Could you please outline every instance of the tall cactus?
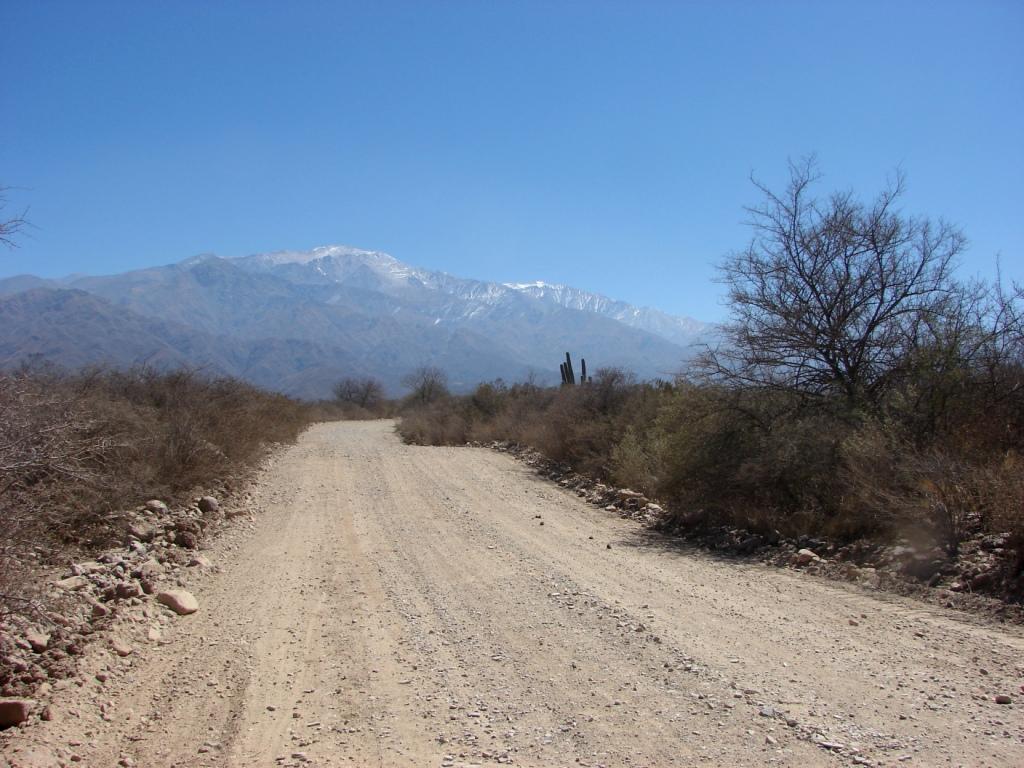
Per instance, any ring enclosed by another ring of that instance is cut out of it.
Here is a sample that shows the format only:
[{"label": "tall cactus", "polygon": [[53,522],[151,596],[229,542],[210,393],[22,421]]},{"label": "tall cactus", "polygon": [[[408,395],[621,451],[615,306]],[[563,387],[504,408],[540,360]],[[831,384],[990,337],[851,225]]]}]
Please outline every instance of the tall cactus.
[{"label": "tall cactus", "polygon": [[[565,362],[560,363],[560,369],[561,381],[563,386],[574,385],[577,383],[576,377],[571,358],[570,353],[567,352]],[[584,384],[587,380],[587,372],[585,359],[581,358],[581,371],[579,383]]]}]

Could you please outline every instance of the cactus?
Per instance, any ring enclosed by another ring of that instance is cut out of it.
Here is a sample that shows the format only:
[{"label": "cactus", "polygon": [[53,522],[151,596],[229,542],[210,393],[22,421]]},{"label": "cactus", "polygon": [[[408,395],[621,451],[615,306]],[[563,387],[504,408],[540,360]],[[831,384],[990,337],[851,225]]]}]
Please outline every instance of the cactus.
[{"label": "cactus", "polygon": [[[559,364],[562,386],[575,385],[577,382],[571,359],[570,353],[567,352],[565,361]],[[581,358],[581,371],[579,383],[584,384],[587,380],[587,372],[585,359]]]}]

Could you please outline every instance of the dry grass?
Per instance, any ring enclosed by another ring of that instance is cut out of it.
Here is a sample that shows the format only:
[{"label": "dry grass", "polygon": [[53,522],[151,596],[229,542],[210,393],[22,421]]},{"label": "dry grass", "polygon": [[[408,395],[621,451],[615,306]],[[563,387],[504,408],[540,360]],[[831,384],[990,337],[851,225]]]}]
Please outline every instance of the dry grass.
[{"label": "dry grass", "polygon": [[193,371],[162,372],[141,369],[125,372],[97,370],[69,374],[47,369],[0,375],[0,520],[0,612],[23,612],[33,607],[30,574],[37,564],[51,560],[69,547],[90,548],[105,545],[117,534],[120,512],[153,497],[175,502],[199,489],[231,480],[255,465],[271,444],[292,442],[306,425],[327,413],[282,395],[271,394],[234,379],[212,379]]}]

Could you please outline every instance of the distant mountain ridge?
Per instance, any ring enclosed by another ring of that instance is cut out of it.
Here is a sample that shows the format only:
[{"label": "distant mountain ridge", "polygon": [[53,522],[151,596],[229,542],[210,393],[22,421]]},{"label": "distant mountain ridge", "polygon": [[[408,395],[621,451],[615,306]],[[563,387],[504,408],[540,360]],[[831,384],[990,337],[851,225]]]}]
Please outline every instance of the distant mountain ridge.
[{"label": "distant mountain ridge", "polygon": [[[111,275],[48,280],[24,275],[0,280],[0,365],[11,366],[31,355],[69,364],[91,362],[130,365],[149,348],[161,362],[195,362],[272,388],[308,397],[327,396],[332,383],[344,375],[374,375],[397,393],[403,374],[420,364],[435,364],[448,371],[453,387],[463,391],[483,380],[533,377],[542,382],[557,382],[557,365],[565,351],[588,358],[592,369],[610,364],[629,368],[644,377],[670,377],[683,368],[694,346],[713,332],[713,326],[573,288],[541,282],[514,284],[473,280],[410,266],[385,253],[343,246],[325,246],[306,251],[283,251],[232,258],[203,254],[174,264]],[[117,345],[101,343],[110,333],[112,313],[121,312],[125,329]],[[63,327],[59,307],[74,308],[74,332]],[[56,299],[54,292],[77,294]]]},{"label": "distant mountain ridge", "polygon": [[686,345],[701,337],[711,329],[710,325],[688,317],[675,316],[649,307],[639,307],[595,293],[563,285],[539,281],[528,283],[497,283],[455,277],[446,273],[415,268],[403,263],[386,253],[343,246],[323,246],[304,252],[286,251],[242,257],[235,260],[250,269],[310,278],[330,282],[346,283],[355,271],[366,269],[394,282],[416,282],[468,301],[495,304],[511,292],[528,295],[536,299],[557,304],[563,307],[603,315],[632,327],[652,333],[674,343]]}]

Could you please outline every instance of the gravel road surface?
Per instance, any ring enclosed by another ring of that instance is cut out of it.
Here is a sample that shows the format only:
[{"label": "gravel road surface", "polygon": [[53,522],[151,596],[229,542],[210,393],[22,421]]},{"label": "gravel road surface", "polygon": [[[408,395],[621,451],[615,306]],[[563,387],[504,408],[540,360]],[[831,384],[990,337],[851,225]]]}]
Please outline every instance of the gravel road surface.
[{"label": "gravel road surface", "polygon": [[[969,616],[800,574],[693,552],[575,498],[509,457],[484,449],[402,446],[389,421],[318,424],[272,461],[257,484],[255,521],[218,539],[206,554],[217,567],[188,584],[201,606],[192,616],[138,614],[118,629],[136,649],[126,658],[96,650],[50,722],[39,723],[25,740],[70,749],[87,766],[513,766],[1024,765],[1024,634]],[[1013,704],[996,704],[997,694],[1010,695]]]}]

